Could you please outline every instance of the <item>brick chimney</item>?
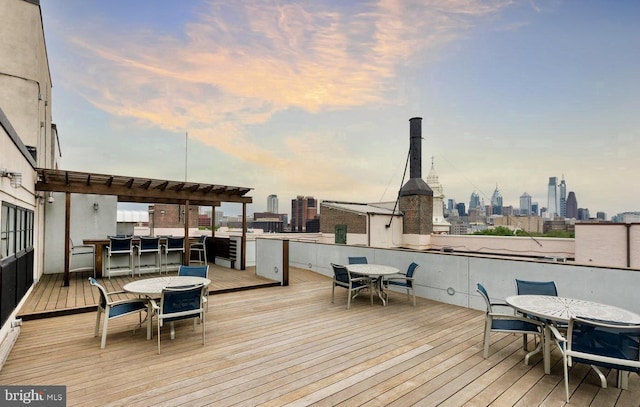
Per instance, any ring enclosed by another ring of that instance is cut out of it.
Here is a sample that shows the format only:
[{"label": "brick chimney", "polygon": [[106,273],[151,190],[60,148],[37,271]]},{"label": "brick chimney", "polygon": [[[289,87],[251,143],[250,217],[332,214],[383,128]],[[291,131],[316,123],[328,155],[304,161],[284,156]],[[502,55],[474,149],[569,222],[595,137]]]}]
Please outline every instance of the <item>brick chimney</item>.
[{"label": "brick chimney", "polygon": [[404,234],[408,234],[427,235],[433,233],[433,191],[422,178],[422,154],[421,150],[422,136],[421,124],[422,118],[416,117],[410,119],[410,178],[400,190],[399,209],[404,214],[403,219],[403,224]]}]

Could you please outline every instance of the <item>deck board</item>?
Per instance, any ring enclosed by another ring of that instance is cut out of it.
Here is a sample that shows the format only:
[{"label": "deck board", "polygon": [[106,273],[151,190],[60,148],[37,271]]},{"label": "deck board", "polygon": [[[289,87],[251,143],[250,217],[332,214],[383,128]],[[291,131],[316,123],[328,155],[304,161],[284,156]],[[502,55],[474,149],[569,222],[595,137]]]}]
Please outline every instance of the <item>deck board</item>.
[{"label": "deck board", "polygon": [[[111,321],[105,350],[100,350],[100,339],[93,336],[96,312],[25,320],[16,344],[0,374],[0,383],[8,385],[67,385],[67,406],[137,406],[286,406],[314,405],[319,406],[465,406],[564,405],[564,388],[559,353],[554,349],[551,375],[545,375],[540,357],[534,355],[529,366],[523,364],[522,336],[493,333],[489,359],[482,358],[484,313],[478,311],[418,298],[416,308],[401,293],[391,293],[390,303],[383,308],[378,301],[371,307],[367,296],[356,297],[350,310],[346,310],[346,290],[337,290],[335,303],[331,304],[331,279],[312,272],[293,268],[289,287],[273,287],[231,292],[221,291],[210,294],[206,326],[206,345],[201,345],[200,328],[187,321],[176,322],[176,340],[170,340],[168,330],[162,332],[162,355],[157,355],[156,338],[147,342],[145,329],[131,330],[139,320],[135,315]],[[609,388],[601,389],[594,374],[586,366],[578,365],[571,370],[572,405],[640,406],[640,380],[637,374],[629,377],[629,390],[615,389],[615,374],[608,374]],[[34,313],[47,309],[46,303],[64,307],[93,305],[95,298],[83,283],[87,276],[78,276],[75,287],[69,286],[66,301],[59,301],[65,291],[55,287],[35,287],[42,298],[30,300],[29,308]],[[103,281],[115,290],[132,277]],[[230,287],[233,283],[223,280],[221,271],[214,282],[215,288]],[[230,275],[236,285],[244,277]],[[62,282],[52,278],[54,285]]]}]

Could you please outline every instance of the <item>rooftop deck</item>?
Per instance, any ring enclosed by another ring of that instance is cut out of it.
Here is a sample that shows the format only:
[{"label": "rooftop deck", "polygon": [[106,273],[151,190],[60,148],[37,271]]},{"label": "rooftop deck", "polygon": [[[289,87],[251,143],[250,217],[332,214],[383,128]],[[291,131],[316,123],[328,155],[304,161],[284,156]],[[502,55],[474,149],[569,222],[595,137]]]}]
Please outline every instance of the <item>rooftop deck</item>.
[{"label": "rooftop deck", "polygon": [[[92,337],[96,313],[85,313],[25,321],[16,344],[0,374],[0,383],[7,385],[67,385],[67,406],[106,405],[146,406],[241,405],[246,406],[321,405],[332,406],[489,405],[504,406],[565,405],[559,352],[554,350],[551,375],[545,375],[540,357],[534,357],[531,366],[523,365],[522,336],[493,334],[490,359],[482,358],[483,312],[419,298],[415,308],[402,294],[392,293],[389,306],[370,305],[367,296],[356,298],[350,310],[346,310],[346,292],[337,288],[335,304],[331,303],[331,279],[312,272],[291,268],[290,286],[211,294],[206,329],[208,342],[202,347],[199,329],[193,330],[190,321],[176,322],[176,340],[170,340],[168,330],[162,332],[162,355],[157,355],[156,338],[147,342],[144,328],[131,333],[137,315],[111,321],[106,349],[99,349],[99,338]],[[615,388],[615,374],[609,374],[609,388],[601,390],[597,377],[587,366],[578,365],[570,371],[571,406],[640,406],[640,377],[630,375],[628,391]]]}]

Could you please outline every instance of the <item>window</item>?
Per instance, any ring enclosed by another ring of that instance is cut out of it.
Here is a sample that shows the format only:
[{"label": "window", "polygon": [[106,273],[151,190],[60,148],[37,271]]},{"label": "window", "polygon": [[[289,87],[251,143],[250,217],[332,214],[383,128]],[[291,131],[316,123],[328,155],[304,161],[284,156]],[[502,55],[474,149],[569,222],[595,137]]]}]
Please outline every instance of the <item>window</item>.
[{"label": "window", "polygon": [[29,249],[33,248],[34,230],[34,215],[33,211],[11,205],[3,202],[0,217],[1,224],[0,229],[0,258],[5,258]]}]

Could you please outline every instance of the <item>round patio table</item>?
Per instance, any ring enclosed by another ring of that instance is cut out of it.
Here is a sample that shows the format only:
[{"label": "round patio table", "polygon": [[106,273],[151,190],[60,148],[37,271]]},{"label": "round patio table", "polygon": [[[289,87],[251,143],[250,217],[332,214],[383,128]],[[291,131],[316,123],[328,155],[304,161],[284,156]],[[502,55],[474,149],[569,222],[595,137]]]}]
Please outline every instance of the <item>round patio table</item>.
[{"label": "round patio table", "polygon": [[387,295],[384,291],[383,278],[385,276],[394,275],[400,273],[399,269],[391,266],[372,264],[348,264],[346,266],[349,271],[353,273],[370,277],[376,279],[376,290],[378,296],[382,302],[383,306],[386,306],[386,299]]},{"label": "round patio table", "polygon": [[[545,320],[563,323],[568,323],[571,317],[580,317],[620,323],[640,324],[640,315],[630,311],[610,305],[584,300],[554,296],[534,295],[517,295],[504,298],[508,305],[525,314],[535,316]],[[549,329],[545,326],[545,336],[543,350],[544,369],[546,374],[550,374],[550,352],[551,334]]]},{"label": "round patio table", "polygon": [[210,286],[211,280],[202,277],[186,276],[164,276],[139,280],[128,283],[123,286],[123,290],[131,293],[153,297],[158,297],[162,294],[162,290],[167,287],[185,286],[198,284],[202,284],[206,286]]}]

